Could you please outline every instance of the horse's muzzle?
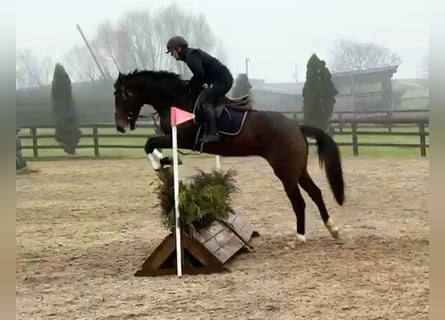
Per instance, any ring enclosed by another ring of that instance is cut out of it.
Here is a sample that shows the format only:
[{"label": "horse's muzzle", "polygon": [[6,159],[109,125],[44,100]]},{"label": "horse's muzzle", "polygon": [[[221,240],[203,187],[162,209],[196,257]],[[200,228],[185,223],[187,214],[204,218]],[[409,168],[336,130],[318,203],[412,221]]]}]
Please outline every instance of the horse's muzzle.
[{"label": "horse's muzzle", "polygon": [[125,114],[121,113],[116,113],[115,116],[116,127],[117,131],[122,132],[120,133],[125,133],[126,129],[126,128],[130,127],[129,121],[127,116]]},{"label": "horse's muzzle", "polygon": [[125,133],[126,131],[124,128],[118,125],[117,124],[116,129],[117,131],[121,133]]}]

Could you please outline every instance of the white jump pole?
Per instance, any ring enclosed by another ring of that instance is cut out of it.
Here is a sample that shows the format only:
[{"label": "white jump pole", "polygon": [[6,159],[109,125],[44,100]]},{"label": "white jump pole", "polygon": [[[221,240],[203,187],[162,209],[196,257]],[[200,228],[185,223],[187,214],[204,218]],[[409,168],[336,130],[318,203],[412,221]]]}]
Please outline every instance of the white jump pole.
[{"label": "white jump pole", "polygon": [[177,125],[178,125],[194,118],[194,115],[190,113],[174,107],[173,106],[171,115],[172,135],[172,145],[173,161],[174,183],[174,191],[175,213],[175,228],[177,268],[177,274],[180,278],[182,275],[182,255],[181,232],[180,220],[179,201],[179,173],[178,156],[177,133]]},{"label": "white jump pole", "polygon": [[172,125],[172,140],[173,162],[174,179],[175,211],[175,220],[176,242],[177,269],[177,274],[179,277],[182,276],[182,253],[181,234],[180,223],[179,200],[179,173],[177,145],[177,129],[176,125]]},{"label": "white jump pole", "polygon": [[221,163],[220,156],[218,155],[216,155],[215,160],[216,166],[216,168],[219,172],[221,169]]}]

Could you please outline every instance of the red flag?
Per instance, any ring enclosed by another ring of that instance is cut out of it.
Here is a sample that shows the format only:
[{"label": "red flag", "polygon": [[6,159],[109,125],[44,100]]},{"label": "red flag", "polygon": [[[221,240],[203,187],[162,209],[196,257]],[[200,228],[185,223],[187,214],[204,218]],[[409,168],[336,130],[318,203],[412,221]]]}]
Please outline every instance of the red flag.
[{"label": "red flag", "polygon": [[172,126],[176,126],[180,124],[188,121],[192,119],[194,119],[195,115],[193,114],[178,108],[174,107],[172,107],[171,114],[171,124]]}]

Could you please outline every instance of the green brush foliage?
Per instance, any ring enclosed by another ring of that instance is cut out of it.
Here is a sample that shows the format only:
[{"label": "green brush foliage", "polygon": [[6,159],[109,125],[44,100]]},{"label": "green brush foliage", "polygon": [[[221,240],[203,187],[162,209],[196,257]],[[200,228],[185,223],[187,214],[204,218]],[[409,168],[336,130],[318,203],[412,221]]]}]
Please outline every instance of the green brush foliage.
[{"label": "green brush foliage", "polygon": [[[180,181],[179,188],[179,199],[180,221],[182,230],[190,235],[195,231],[208,227],[215,221],[223,220],[227,218],[228,212],[232,210],[231,205],[231,195],[238,190],[235,177],[237,173],[234,169],[230,169],[225,171],[214,170],[208,173],[201,170],[195,175],[191,177],[187,183]],[[160,182],[156,192],[160,207],[164,226],[173,233],[175,226],[174,197],[174,190],[173,173],[171,168],[161,170],[157,173]]]}]

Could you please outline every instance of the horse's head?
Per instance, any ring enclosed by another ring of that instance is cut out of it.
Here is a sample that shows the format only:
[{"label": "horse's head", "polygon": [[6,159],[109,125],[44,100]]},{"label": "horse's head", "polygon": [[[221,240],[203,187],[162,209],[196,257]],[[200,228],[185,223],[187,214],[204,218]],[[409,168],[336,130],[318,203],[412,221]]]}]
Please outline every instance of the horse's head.
[{"label": "horse's head", "polygon": [[150,104],[159,114],[177,103],[181,104],[189,102],[183,98],[188,98],[188,91],[186,91],[186,82],[181,79],[177,74],[165,71],[139,71],[135,70],[133,73],[125,74],[120,73],[114,85],[115,105],[115,118],[117,130],[121,132],[125,132],[125,128],[129,127],[133,129],[140,112],[141,108],[144,104]]},{"label": "horse's head", "polygon": [[140,90],[138,90],[130,80],[127,75],[119,74],[118,78],[114,84],[115,108],[115,117],[116,127],[118,131],[124,133],[128,126],[130,130],[134,130],[136,121],[139,115],[141,108],[144,103],[143,96]]}]

